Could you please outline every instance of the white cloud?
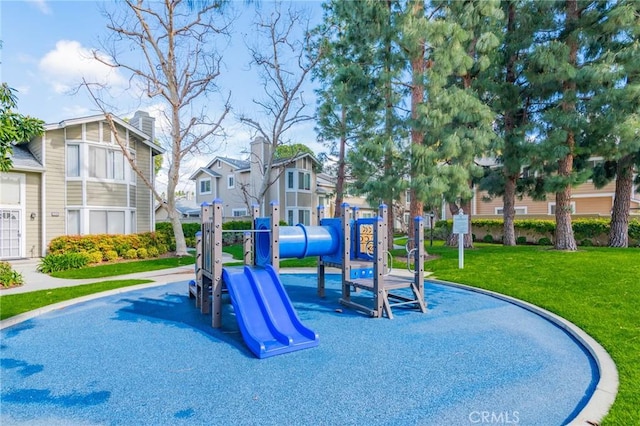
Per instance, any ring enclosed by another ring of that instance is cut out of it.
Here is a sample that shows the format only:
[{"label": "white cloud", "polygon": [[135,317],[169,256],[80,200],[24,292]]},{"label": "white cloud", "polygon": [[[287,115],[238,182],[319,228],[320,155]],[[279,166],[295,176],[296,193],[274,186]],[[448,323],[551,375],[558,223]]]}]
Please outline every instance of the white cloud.
[{"label": "white cloud", "polygon": [[27,0],[28,4],[29,3],[37,9],[42,13],[46,15],[48,15],[52,14],[51,8],[48,5],[46,0]]},{"label": "white cloud", "polygon": [[98,83],[109,87],[122,88],[127,84],[126,79],[116,70],[94,59],[91,50],[82,46],[78,41],[61,40],[56,43],[55,49],[47,53],[39,62],[39,69],[48,83],[56,93],[66,93],[78,87],[82,82],[83,77],[88,83]]}]

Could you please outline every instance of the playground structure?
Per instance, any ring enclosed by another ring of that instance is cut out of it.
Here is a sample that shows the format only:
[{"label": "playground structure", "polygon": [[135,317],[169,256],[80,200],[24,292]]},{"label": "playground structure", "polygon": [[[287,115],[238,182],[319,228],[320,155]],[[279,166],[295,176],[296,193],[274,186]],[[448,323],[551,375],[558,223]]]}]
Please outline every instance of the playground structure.
[{"label": "playground structure", "polygon": [[[424,297],[424,225],[422,217],[414,218],[415,248],[408,250],[408,265],[413,260],[414,267],[410,277],[391,274],[392,257],[388,249],[386,206],[380,205],[378,218],[359,218],[357,209],[344,204],[341,218],[324,218],[324,208],[318,207],[319,226],[281,226],[279,222],[279,205],[271,203],[271,217],[258,217],[258,206],[253,209],[253,230],[244,232],[244,267],[222,267],[222,233],[227,231],[222,229],[222,201],[215,199],[212,204],[205,203],[201,206],[202,220],[201,231],[197,237],[196,260],[196,280],[190,283],[189,294],[203,314],[212,314],[212,327],[219,328],[222,324],[222,289],[228,290],[240,330],[247,345],[256,356],[263,358],[318,345],[318,336],[301,323],[278,276],[280,259],[318,256],[317,289],[319,297],[325,297],[325,268],[332,267],[341,269],[342,287],[341,304],[373,317],[393,317],[392,308],[399,306],[412,307],[426,313]],[[353,300],[353,292],[361,290],[372,293],[372,305],[367,305]]]}]

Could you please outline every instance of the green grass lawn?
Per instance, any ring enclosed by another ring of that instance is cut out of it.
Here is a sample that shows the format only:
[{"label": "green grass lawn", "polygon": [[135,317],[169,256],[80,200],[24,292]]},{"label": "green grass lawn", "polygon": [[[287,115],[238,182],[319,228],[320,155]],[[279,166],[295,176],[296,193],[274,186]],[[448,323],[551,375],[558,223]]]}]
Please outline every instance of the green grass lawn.
[{"label": "green grass lawn", "polygon": [[577,252],[561,252],[534,246],[505,247],[497,245],[476,244],[475,249],[465,251],[464,269],[458,269],[457,250],[438,246],[428,249],[429,254],[442,256],[426,263],[426,271],[432,271],[437,278],[491,290],[527,301],[562,316],[580,327],[599,342],[611,355],[618,369],[620,382],[618,397],[604,424],[611,425],[623,425],[640,424],[640,249],[583,248]]},{"label": "green grass lawn", "polygon": [[114,289],[141,284],[153,282],[152,280],[117,280],[101,282],[90,284],[67,287],[23,293],[0,296],[0,320],[1,320],[48,305],[84,296]]},{"label": "green grass lawn", "polygon": [[170,257],[154,259],[99,265],[78,269],[73,269],[51,273],[51,276],[58,278],[73,279],[85,279],[100,278],[124,275],[133,273],[157,270],[172,268],[187,265],[193,265],[196,259],[192,256],[186,256],[182,257]]}]

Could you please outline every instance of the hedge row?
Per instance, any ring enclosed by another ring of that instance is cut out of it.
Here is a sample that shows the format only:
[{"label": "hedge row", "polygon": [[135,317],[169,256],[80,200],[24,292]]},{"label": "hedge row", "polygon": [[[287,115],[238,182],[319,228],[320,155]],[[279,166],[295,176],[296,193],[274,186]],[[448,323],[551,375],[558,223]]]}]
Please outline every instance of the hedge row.
[{"label": "hedge row", "polygon": [[[551,219],[517,219],[513,221],[518,244],[530,244],[551,245],[556,227],[555,221]],[[578,218],[571,221],[575,238],[579,245],[607,245],[610,226],[610,218]],[[471,223],[474,240],[489,242],[502,242],[503,220],[499,219],[472,219]],[[632,218],[629,223],[628,234],[631,246],[640,244],[640,218]],[[435,228],[439,233],[448,235],[452,228],[452,220],[437,221]]]},{"label": "hedge row", "polygon": [[[201,230],[201,224],[196,222],[197,223],[183,223],[182,226],[186,243],[188,247],[195,247],[196,242],[195,233]],[[237,231],[251,230],[253,222],[245,220],[239,220],[237,221],[231,221],[223,223],[222,228],[224,230],[239,230]],[[175,248],[175,240],[171,223],[167,222],[156,223],[156,231],[168,235]],[[243,238],[243,234],[241,231],[237,233],[223,233],[223,244],[234,244],[242,242]]]},{"label": "hedge row", "polygon": [[175,250],[175,243],[171,241],[171,236],[163,232],[151,232],[147,233],[125,235],[117,234],[102,234],[83,236],[63,236],[55,238],[50,242],[47,254],[40,263],[38,269],[44,273],[81,268],[88,265],[114,261],[122,259],[135,259],[154,258],[171,251]]}]

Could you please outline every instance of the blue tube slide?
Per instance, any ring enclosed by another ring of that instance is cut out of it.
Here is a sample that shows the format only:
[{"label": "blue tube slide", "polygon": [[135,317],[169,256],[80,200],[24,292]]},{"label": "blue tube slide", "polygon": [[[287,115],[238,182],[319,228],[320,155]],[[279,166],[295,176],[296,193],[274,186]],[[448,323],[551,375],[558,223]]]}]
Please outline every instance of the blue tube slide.
[{"label": "blue tube slide", "polygon": [[[332,226],[306,226],[302,224],[294,226],[281,226],[279,230],[279,256],[281,259],[286,258],[303,258],[309,256],[321,256],[330,255],[338,253],[340,249],[341,239],[339,229]],[[269,258],[271,238],[269,233],[262,232],[257,235],[256,242],[257,265],[264,265],[269,263]],[[257,229],[262,230],[270,229],[267,222],[257,222]]]}]

